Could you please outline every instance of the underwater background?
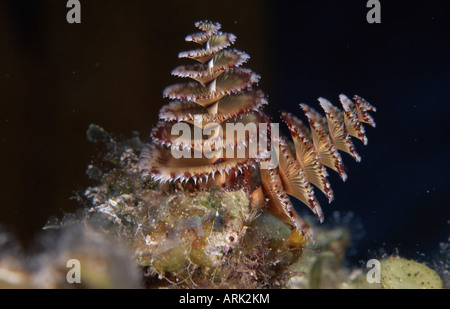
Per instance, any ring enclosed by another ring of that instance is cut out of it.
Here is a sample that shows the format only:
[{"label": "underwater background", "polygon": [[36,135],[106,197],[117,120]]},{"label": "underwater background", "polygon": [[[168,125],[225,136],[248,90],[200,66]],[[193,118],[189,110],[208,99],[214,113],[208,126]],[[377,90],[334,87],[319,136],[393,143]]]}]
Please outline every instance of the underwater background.
[{"label": "underwater background", "polygon": [[[323,196],[317,195],[325,213],[325,225],[343,221],[353,231],[356,244],[348,257],[351,262],[363,261],[397,250],[405,257],[430,261],[439,254],[439,243],[448,242],[450,153],[450,50],[449,25],[450,3],[446,1],[381,1],[381,24],[368,24],[366,1],[298,1],[294,3],[286,1],[136,1],[81,2],[81,24],[68,24],[66,1],[1,0],[0,6],[0,160],[2,167],[0,190],[0,226],[13,233],[24,246],[30,246],[50,217],[59,217],[83,207],[72,197],[93,183],[85,174],[86,168],[104,149],[87,141],[86,130],[92,122],[109,132],[130,137],[136,130],[145,141],[157,119],[158,109],[168,101],[162,99],[163,88],[178,81],[169,72],[181,62],[177,57],[179,51],[188,49],[183,37],[192,32],[194,21],[208,19],[220,22],[224,30],[237,36],[235,47],[248,53],[252,57],[246,66],[262,76],[259,86],[269,97],[269,104],[265,109],[275,122],[279,121],[279,109],[299,113],[299,102],[318,108],[317,97],[326,97],[336,104],[340,93],[361,95],[377,108],[375,129],[366,126],[369,143],[365,148],[356,140],[355,145],[363,161],[357,164],[348,156],[343,156],[349,177],[345,184],[332,172],[329,177],[336,199],[329,205]],[[299,202],[295,207],[302,215],[307,208]]]}]

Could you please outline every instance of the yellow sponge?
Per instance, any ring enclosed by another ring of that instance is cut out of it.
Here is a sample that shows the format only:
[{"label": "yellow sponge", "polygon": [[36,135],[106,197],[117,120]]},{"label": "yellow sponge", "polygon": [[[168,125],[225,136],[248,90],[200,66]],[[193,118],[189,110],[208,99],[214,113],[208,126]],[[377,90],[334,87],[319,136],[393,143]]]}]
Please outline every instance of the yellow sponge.
[{"label": "yellow sponge", "polygon": [[381,283],[383,288],[400,289],[425,289],[442,288],[442,281],[436,272],[424,264],[412,260],[408,260],[403,258],[391,256],[385,259],[381,263]]}]

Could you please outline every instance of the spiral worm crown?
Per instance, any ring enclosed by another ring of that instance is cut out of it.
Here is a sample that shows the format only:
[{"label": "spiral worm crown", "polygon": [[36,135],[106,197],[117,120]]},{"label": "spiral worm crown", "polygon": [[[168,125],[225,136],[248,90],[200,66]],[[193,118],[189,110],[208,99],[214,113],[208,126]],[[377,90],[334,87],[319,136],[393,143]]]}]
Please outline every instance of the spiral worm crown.
[{"label": "spiral worm crown", "polygon": [[[368,112],[375,112],[375,108],[362,98],[355,95],[353,101],[343,94],[339,96],[343,111],[334,106],[324,98],[317,99],[326,116],[324,116],[305,104],[299,104],[307,119],[308,126],[292,114],[284,112],[280,115],[290,131],[292,142],[284,137],[269,137],[272,149],[276,149],[276,157],[270,156],[269,150],[260,150],[250,157],[248,150],[243,157],[235,155],[238,149],[245,148],[262,137],[266,132],[239,135],[235,138],[213,137],[206,138],[202,133],[188,137],[172,134],[176,124],[183,123],[192,131],[209,129],[215,132],[226,132],[227,124],[270,123],[269,117],[261,110],[268,102],[264,92],[252,88],[261,77],[248,69],[240,67],[251,58],[246,53],[229,47],[237,40],[233,34],[220,32],[221,26],[218,22],[201,21],[194,24],[201,32],[186,36],[186,41],[197,43],[201,48],[179,53],[179,58],[188,58],[197,63],[177,67],[171,73],[176,76],[193,80],[167,87],[162,94],[171,102],[162,107],[159,114],[160,121],[152,131],[152,143],[146,146],[141,154],[139,167],[143,175],[161,182],[177,181],[182,182],[228,184],[241,175],[246,175],[252,189],[252,207],[261,208],[304,234],[311,234],[310,228],[296,213],[291,203],[290,196],[298,199],[308,206],[322,222],[323,212],[314,194],[314,187],[322,191],[331,203],[333,199],[333,192],[327,178],[326,166],[337,172],[344,181],[347,177],[339,150],[348,153],[357,161],[361,159],[349,137],[353,136],[367,144],[363,122],[375,127],[375,122]],[[178,158],[173,157],[173,149],[186,151],[190,155]]]}]

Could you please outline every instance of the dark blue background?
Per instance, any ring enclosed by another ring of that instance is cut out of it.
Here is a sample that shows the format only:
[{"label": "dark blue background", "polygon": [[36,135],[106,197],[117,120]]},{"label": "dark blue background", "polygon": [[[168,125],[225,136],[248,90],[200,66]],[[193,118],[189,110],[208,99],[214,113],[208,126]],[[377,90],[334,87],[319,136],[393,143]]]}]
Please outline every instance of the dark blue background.
[{"label": "dark blue background", "polygon": [[448,199],[450,163],[450,123],[450,72],[449,3],[442,1],[413,2],[399,1],[382,1],[382,24],[368,24],[364,19],[367,8],[354,2],[328,1],[318,1],[317,5],[301,4],[290,6],[281,4],[273,6],[274,21],[273,42],[278,47],[272,54],[275,79],[273,83],[271,102],[281,102],[284,108],[294,112],[298,111],[296,103],[302,102],[315,103],[317,96],[324,96],[339,105],[337,95],[342,92],[349,95],[360,94],[379,109],[374,115],[377,125],[376,130],[365,125],[369,141],[367,148],[356,140],[355,144],[362,157],[362,163],[354,163],[350,157],[344,155],[349,177],[345,185],[335,176],[332,183],[335,193],[335,200],[330,208],[326,206],[326,201],[322,199],[326,215],[331,209],[354,211],[363,223],[365,235],[364,240],[357,245],[362,255],[367,250],[384,249],[391,254],[396,246],[401,254],[416,258],[419,253],[437,252],[439,241],[448,241],[449,204]]}]

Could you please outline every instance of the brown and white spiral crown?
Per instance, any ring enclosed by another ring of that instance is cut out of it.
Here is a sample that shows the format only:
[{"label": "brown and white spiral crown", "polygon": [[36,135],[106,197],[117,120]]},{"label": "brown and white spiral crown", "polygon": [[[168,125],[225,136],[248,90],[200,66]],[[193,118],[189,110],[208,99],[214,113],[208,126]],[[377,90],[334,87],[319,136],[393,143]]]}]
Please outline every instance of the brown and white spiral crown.
[{"label": "brown and white spiral crown", "polygon": [[[188,78],[192,80],[165,88],[163,95],[171,102],[161,108],[159,115],[160,121],[152,132],[152,143],[141,152],[140,167],[142,174],[160,182],[179,181],[183,183],[191,180],[195,183],[220,178],[223,184],[224,177],[246,174],[252,188],[253,207],[261,208],[297,230],[310,234],[309,226],[296,214],[289,196],[294,197],[306,204],[322,222],[323,213],[314,193],[314,187],[318,188],[331,203],[334,198],[325,166],[337,172],[344,182],[347,176],[339,150],[347,153],[357,161],[361,160],[350,138],[355,137],[367,144],[363,122],[375,127],[375,122],[368,112],[375,112],[375,108],[362,98],[355,95],[353,101],[343,94],[339,96],[343,112],[322,97],[317,100],[325,113],[325,117],[306,104],[299,104],[307,119],[308,126],[292,114],[281,112],[282,119],[289,129],[293,141],[281,136],[274,136],[268,131],[258,129],[252,133],[227,136],[226,125],[270,124],[269,118],[260,109],[269,102],[261,90],[252,89],[261,77],[248,69],[240,67],[251,57],[245,53],[230,47],[236,40],[235,35],[219,31],[222,27],[218,22],[202,21],[195,24],[200,32],[186,36],[186,41],[197,43],[201,48],[179,53],[179,57],[194,60],[195,64],[183,65],[173,69],[172,74],[181,78]],[[265,133],[271,147],[262,150],[258,148],[256,154],[250,155],[249,145],[262,139]],[[180,136],[176,129],[181,123],[193,134]],[[180,157],[173,156],[173,150],[185,151],[186,156]],[[245,156],[236,156],[237,150],[246,149]],[[202,133],[206,131],[215,133],[207,137]]]}]

